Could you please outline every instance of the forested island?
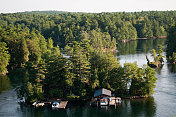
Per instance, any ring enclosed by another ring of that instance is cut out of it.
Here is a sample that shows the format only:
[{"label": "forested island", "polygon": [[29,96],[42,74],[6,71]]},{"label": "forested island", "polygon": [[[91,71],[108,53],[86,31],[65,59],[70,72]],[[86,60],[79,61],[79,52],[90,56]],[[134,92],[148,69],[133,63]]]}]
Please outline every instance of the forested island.
[{"label": "forested island", "polygon": [[162,55],[163,51],[163,48],[160,44],[157,49],[158,50],[152,49],[150,52],[151,54],[154,60],[154,61],[151,62],[148,57],[147,55],[146,57],[148,66],[152,67],[153,68],[159,67],[163,65],[164,59],[165,56]]},{"label": "forested island", "polygon": [[37,100],[41,100],[54,98],[77,99],[90,99],[95,90],[101,88],[106,88],[111,90],[116,96],[125,97],[137,95],[140,96],[149,96],[153,94],[156,78],[154,69],[144,65],[143,68],[138,68],[137,63],[125,63],[123,67],[119,64],[119,62],[115,56],[116,48],[118,45],[118,41],[124,41],[134,40],[138,38],[158,38],[167,35],[168,30],[172,36],[172,30],[171,26],[174,26],[176,17],[176,11],[161,11],[139,12],[128,13],[124,12],[112,13],[81,13],[59,12],[30,12],[7,14],[0,14],[0,66],[0,73],[4,74],[11,70],[20,69],[24,70],[26,77],[28,77],[28,81],[24,82],[18,92],[20,97],[25,97],[27,102],[33,102]]}]

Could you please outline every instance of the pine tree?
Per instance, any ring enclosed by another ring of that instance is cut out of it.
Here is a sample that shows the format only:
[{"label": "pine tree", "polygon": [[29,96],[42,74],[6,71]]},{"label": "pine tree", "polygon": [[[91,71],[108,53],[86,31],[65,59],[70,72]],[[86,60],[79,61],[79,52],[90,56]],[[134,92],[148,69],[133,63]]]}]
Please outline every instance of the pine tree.
[{"label": "pine tree", "polygon": [[7,65],[9,64],[10,58],[10,54],[8,52],[8,48],[6,46],[8,45],[4,42],[0,42],[0,74],[4,74],[7,70]]},{"label": "pine tree", "polygon": [[79,79],[84,81],[85,79],[85,81],[89,78],[90,74],[89,76],[90,72],[90,64],[85,53],[83,53],[83,50],[81,46],[77,42],[73,42],[73,53],[71,55],[71,60],[73,63],[73,71]]},{"label": "pine tree", "polygon": [[29,59],[28,56],[29,56],[29,52],[27,47],[26,40],[23,38],[22,37],[20,44],[20,49],[19,47],[20,52],[19,61],[21,65],[21,66],[25,64]]},{"label": "pine tree", "polygon": [[47,43],[47,47],[48,49],[52,49],[53,47],[53,40],[50,38],[49,38]]}]

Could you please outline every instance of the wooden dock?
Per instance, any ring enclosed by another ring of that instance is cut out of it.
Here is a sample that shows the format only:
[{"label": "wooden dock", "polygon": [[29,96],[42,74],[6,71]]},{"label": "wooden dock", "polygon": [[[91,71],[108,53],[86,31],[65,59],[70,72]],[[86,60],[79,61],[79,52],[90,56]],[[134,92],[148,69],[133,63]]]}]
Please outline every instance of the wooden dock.
[{"label": "wooden dock", "polygon": [[58,108],[61,109],[65,109],[68,102],[69,101],[61,101]]}]

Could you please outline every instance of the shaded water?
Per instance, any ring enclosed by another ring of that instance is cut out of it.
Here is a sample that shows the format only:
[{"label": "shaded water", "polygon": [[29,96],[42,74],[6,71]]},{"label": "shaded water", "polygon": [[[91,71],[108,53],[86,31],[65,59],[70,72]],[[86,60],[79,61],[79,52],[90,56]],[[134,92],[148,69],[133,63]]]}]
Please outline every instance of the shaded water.
[{"label": "shaded water", "polygon": [[[80,102],[74,105],[70,105],[67,109],[63,110],[53,110],[47,107],[35,108],[25,105],[21,105],[17,103],[18,101],[16,93],[16,89],[23,81],[27,80],[24,73],[16,72],[11,75],[7,76],[0,76],[0,117],[28,117],[46,117],[50,116],[71,117],[115,117],[119,116],[120,117],[172,117],[172,115],[176,115],[176,109],[175,111],[176,103],[176,66],[165,63],[163,67],[156,69],[157,73],[157,77],[158,79],[156,85],[155,92],[153,97],[145,99],[127,100],[123,100],[121,104],[117,106],[117,108],[112,107],[108,108],[102,108],[90,107],[89,102]],[[119,44],[117,56],[119,60],[122,65],[126,62],[137,62],[138,66],[141,67],[146,64],[146,60],[145,56],[148,55],[151,60],[149,50],[155,48],[159,45],[165,45],[165,39],[161,39],[159,40],[141,40],[133,41],[126,43]]]}]

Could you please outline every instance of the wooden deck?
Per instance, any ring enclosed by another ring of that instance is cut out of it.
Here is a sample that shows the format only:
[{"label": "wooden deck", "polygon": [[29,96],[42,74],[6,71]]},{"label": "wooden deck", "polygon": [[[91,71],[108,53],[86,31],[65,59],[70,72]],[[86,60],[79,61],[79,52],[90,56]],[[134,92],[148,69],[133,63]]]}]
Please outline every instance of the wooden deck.
[{"label": "wooden deck", "polygon": [[37,103],[35,106],[37,107],[46,105],[43,103]]},{"label": "wooden deck", "polygon": [[69,101],[61,101],[58,108],[61,109],[65,109],[68,102]]}]

